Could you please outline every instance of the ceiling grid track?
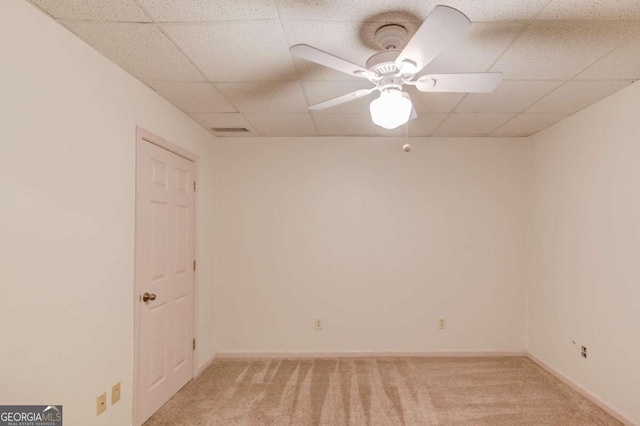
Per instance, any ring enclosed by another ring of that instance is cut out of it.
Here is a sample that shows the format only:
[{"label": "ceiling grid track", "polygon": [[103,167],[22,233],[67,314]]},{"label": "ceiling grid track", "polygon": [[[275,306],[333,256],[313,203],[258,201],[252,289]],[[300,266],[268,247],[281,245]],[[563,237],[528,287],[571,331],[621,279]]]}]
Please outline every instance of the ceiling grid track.
[{"label": "ceiling grid track", "polygon": [[[536,15],[532,18],[526,21],[518,33],[505,48],[500,55],[498,55],[491,65],[487,68],[490,70],[500,61],[507,51],[511,49],[517,41],[526,31],[540,16],[553,0],[548,0],[540,9]],[[506,125],[517,117],[523,112],[526,108],[520,111],[512,117],[494,129],[489,135],[493,135],[498,130],[502,127]],[[539,98],[536,102],[544,97],[549,95],[551,93],[547,93]],[[528,106],[528,108],[535,103],[535,102]]]},{"label": "ceiling grid track", "polygon": [[[285,19],[282,17],[280,1],[278,0],[274,0],[275,7],[280,21],[281,28],[288,45],[290,46],[292,45],[291,38],[283,23]],[[306,104],[309,105],[311,104],[309,100],[308,95],[302,82],[298,68],[292,58],[293,68],[297,78],[296,80],[305,100]],[[306,113],[311,121],[315,134],[319,136],[318,127],[314,115],[307,111]]]},{"label": "ceiling grid track", "polygon": [[[170,35],[166,32],[161,24],[141,2],[137,0],[133,0],[144,12],[147,16],[164,36],[173,44],[176,48],[194,67],[201,75],[203,78],[203,82],[207,83],[212,87],[217,90],[214,85],[209,79],[206,74],[198,65],[173,39]],[[238,112],[238,109],[236,105],[228,99],[220,92],[220,96],[224,99]],[[190,114],[187,111],[183,111],[188,115]]]}]

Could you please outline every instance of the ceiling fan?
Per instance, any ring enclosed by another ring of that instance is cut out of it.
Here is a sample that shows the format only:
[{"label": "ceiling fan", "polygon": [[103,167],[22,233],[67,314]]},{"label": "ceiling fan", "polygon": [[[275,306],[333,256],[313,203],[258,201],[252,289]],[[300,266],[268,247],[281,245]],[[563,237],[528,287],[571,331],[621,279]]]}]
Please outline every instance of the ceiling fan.
[{"label": "ceiling fan", "polygon": [[375,124],[388,129],[393,129],[417,117],[408,93],[402,91],[403,85],[411,85],[423,92],[453,92],[484,93],[493,91],[502,81],[502,73],[427,74],[414,80],[415,75],[460,37],[468,28],[470,21],[463,13],[453,8],[439,5],[435,7],[403,49],[399,49],[406,41],[407,31],[403,26],[394,24],[384,25],[376,31],[376,40],[383,50],[370,57],[364,67],[358,65],[305,44],[294,45],[289,50],[292,55],[351,75],[369,80],[375,87],[359,90],[308,107],[312,111],[325,109],[369,95],[377,90],[381,95],[370,103],[370,111],[372,119]]}]

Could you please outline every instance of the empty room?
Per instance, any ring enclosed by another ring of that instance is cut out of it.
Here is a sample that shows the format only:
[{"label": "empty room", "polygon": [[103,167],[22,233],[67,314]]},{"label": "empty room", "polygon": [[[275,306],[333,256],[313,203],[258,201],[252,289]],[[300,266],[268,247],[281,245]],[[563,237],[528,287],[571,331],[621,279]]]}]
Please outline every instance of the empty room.
[{"label": "empty room", "polygon": [[640,84],[640,1],[627,0],[0,0],[0,265],[4,276],[0,289],[0,426],[350,425],[640,425]]}]

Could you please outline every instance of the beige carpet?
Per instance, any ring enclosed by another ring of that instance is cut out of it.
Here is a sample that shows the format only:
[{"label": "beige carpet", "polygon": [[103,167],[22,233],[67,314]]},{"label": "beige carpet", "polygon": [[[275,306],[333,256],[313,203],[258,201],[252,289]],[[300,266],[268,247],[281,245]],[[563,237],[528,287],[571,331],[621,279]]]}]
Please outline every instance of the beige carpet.
[{"label": "beige carpet", "polygon": [[403,358],[236,360],[217,360],[200,376],[188,384],[147,422],[145,426],[168,425],[564,425],[619,425],[616,420],[525,357],[486,357],[482,358]]}]

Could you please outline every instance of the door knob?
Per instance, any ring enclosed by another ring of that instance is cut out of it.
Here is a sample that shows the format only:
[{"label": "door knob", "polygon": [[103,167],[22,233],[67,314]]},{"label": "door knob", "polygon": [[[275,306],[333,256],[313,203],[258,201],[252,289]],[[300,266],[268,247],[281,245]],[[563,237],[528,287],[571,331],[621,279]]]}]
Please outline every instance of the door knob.
[{"label": "door knob", "polygon": [[150,300],[152,301],[156,299],[156,295],[152,293],[145,292],[142,297],[142,301],[147,302]]}]

